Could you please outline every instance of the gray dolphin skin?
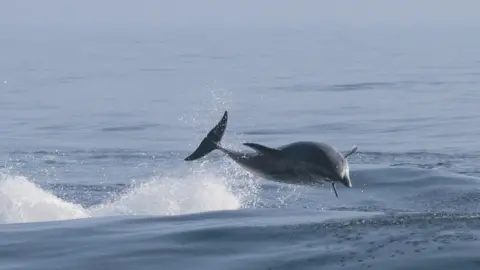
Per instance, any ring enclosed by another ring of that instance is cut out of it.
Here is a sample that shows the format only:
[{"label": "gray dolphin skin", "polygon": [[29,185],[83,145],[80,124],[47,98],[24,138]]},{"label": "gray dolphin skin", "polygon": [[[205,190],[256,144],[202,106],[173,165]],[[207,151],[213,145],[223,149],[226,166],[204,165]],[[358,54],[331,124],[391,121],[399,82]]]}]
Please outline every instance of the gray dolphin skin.
[{"label": "gray dolphin skin", "polygon": [[213,127],[197,148],[192,154],[185,158],[185,161],[191,161],[199,159],[203,157],[214,150],[220,150],[245,169],[253,174],[272,181],[283,183],[301,185],[316,185],[330,182],[337,198],[338,194],[335,184],[338,182],[349,188],[352,187],[349,171],[349,166],[347,161],[347,157],[356,152],[358,147],[354,146],[349,152],[343,155],[331,146],[323,143],[304,141],[296,142],[276,148],[272,148],[255,143],[244,143],[244,145],[251,148],[256,151],[251,153],[246,153],[230,150],[223,147],[220,143],[226,129],[228,118],[228,112],[226,110],[224,115],[214,128]]}]

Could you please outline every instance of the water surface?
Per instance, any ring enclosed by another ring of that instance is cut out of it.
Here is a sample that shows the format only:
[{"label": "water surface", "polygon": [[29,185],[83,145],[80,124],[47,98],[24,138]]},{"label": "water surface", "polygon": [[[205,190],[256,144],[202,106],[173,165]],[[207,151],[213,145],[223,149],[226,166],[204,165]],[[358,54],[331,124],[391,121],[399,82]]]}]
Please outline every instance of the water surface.
[{"label": "water surface", "polygon": [[[63,28],[1,28],[0,33],[0,116],[0,158],[0,269],[193,269],[424,269],[478,269],[479,208],[480,114],[477,107],[480,100],[480,40],[474,29],[422,28],[375,29],[349,28],[261,29]],[[276,146],[299,140],[327,141],[343,152],[358,144],[359,152],[350,158],[353,189],[339,188],[339,200],[329,187],[297,187],[270,182],[251,175],[216,151],[200,162],[186,163],[182,159],[193,151],[207,131],[219,120],[225,109],[230,113],[229,122],[223,144],[236,149],[244,149],[240,143],[247,141]]]}]

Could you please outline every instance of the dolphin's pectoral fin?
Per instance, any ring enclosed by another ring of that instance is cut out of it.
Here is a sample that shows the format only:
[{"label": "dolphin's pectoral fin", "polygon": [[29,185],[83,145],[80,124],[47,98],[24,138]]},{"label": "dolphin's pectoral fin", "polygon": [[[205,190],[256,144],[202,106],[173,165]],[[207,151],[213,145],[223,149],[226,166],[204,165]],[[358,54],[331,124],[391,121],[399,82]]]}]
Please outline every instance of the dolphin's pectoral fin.
[{"label": "dolphin's pectoral fin", "polygon": [[358,147],[359,146],[355,146],[351,149],[353,150],[351,150],[346,154],[343,156],[346,158],[351,155],[355,153],[356,151],[357,153]]},{"label": "dolphin's pectoral fin", "polygon": [[338,198],[338,193],[336,189],[335,183],[332,183],[332,187],[334,191],[337,198]]},{"label": "dolphin's pectoral fin", "polygon": [[282,154],[283,153],[279,150],[272,148],[267,147],[256,143],[243,143],[244,145],[249,147],[253,149],[258,152],[265,154],[274,156],[278,156]]}]

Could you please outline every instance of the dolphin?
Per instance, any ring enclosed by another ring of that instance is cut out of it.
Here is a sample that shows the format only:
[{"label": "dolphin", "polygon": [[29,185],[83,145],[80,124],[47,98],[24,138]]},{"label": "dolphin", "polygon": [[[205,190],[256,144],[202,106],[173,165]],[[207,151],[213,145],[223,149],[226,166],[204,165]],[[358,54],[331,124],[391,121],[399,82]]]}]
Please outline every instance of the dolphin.
[{"label": "dolphin", "polygon": [[226,110],[221,119],[214,128],[209,131],[196,150],[183,160],[187,161],[191,161],[199,159],[205,156],[214,150],[219,150],[225,154],[242,167],[251,173],[268,180],[283,183],[301,185],[317,185],[327,183],[331,183],[333,190],[338,199],[338,193],[335,184],[338,182],[351,189],[352,185],[347,158],[358,150],[358,146],[354,146],[347,154],[343,155],[334,148],[328,144],[308,141],[301,141],[292,143],[275,148],[249,142],[242,144],[256,151],[255,152],[247,153],[240,152],[228,149],[224,147],[220,143],[226,129],[228,118],[228,113]]}]

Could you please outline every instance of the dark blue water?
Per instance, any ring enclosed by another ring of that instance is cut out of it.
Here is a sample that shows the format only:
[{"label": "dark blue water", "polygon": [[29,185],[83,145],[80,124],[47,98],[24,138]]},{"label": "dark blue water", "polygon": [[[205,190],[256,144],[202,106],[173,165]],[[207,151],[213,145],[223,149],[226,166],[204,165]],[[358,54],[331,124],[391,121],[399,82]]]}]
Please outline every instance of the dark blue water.
[{"label": "dark blue water", "polygon": [[[333,28],[325,29],[213,29],[15,28],[0,28],[0,240],[0,269],[403,269],[479,269],[480,207],[480,109],[480,40],[477,29],[420,28],[416,29],[373,29]],[[204,135],[220,118],[224,110],[229,110],[230,118],[223,144],[235,149],[243,149],[241,143],[247,141],[277,146],[299,140],[325,141],[345,152],[356,144],[360,151],[350,158],[353,189],[338,187],[338,200],[329,187],[297,187],[270,182],[249,174],[219,153],[214,152],[201,162],[186,163],[182,159],[194,150]]]}]

